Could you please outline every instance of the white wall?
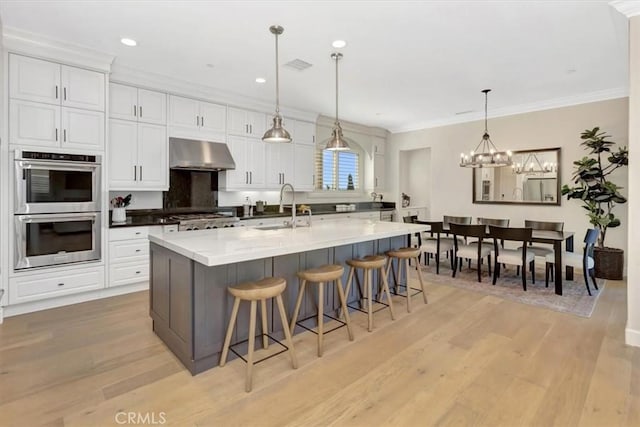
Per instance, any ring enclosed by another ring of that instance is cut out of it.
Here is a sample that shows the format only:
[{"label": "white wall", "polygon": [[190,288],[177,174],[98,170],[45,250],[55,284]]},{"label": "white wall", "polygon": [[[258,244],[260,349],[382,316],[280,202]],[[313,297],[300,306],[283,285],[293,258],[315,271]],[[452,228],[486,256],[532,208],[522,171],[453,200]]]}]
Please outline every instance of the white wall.
[{"label": "white wall", "polygon": [[[636,162],[640,157],[640,50],[640,15],[630,19],[629,37],[630,41],[629,49],[630,79],[629,114],[629,150],[630,164],[628,169],[629,173],[629,207],[630,217],[638,219],[638,212],[640,212],[640,167]],[[640,346],[640,265],[637,261],[640,257],[640,251],[637,245],[631,245],[628,249],[628,258],[634,261],[630,263],[627,272],[627,295],[628,315],[626,329],[626,342],[631,345]],[[630,242],[640,242],[640,224],[636,221],[631,221],[628,228],[628,238]]]},{"label": "white wall", "polygon": [[[472,170],[458,167],[460,153],[473,149],[481,139],[484,127],[481,121],[472,122],[391,135],[386,143],[389,168],[387,176],[391,191],[389,198],[400,204],[400,151],[427,147],[431,148],[431,171],[420,172],[429,175],[432,189],[429,210],[432,219],[438,219],[445,215],[466,215],[487,217],[510,218],[513,226],[523,225],[524,219],[532,219],[565,222],[565,230],[576,232],[576,249],[578,249],[585,231],[590,225],[584,210],[578,201],[562,199],[561,206],[485,205],[472,203]],[[516,150],[561,147],[561,183],[570,183],[573,168],[572,162],[586,155],[586,151],[580,145],[580,134],[583,130],[597,126],[612,135],[612,139],[622,145],[628,145],[628,99],[619,99],[498,118],[489,119],[488,125],[491,138],[499,150]],[[617,206],[616,213],[622,221],[622,226],[607,231],[606,246],[627,249],[627,232],[629,224],[627,213],[628,204]],[[611,179],[626,188],[621,192],[626,193],[628,185],[626,168],[615,172]]]}]

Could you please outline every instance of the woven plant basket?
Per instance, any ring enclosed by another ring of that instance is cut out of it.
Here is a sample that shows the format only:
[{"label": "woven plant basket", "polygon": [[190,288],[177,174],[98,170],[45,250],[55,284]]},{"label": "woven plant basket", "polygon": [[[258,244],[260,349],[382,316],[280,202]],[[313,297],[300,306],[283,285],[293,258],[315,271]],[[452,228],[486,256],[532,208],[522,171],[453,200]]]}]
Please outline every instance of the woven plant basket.
[{"label": "woven plant basket", "polygon": [[597,278],[616,280],[623,280],[624,255],[624,251],[621,249],[604,247],[604,248],[595,247],[594,250],[595,274]]}]

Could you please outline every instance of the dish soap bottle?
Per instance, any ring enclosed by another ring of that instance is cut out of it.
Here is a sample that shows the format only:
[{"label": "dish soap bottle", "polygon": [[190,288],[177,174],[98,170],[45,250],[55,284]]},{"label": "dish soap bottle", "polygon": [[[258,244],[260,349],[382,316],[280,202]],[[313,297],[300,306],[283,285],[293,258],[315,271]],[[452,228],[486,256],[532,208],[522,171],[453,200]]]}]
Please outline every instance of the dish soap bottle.
[{"label": "dish soap bottle", "polygon": [[251,201],[250,200],[248,196],[247,196],[243,205],[243,216],[247,217],[250,216]]}]

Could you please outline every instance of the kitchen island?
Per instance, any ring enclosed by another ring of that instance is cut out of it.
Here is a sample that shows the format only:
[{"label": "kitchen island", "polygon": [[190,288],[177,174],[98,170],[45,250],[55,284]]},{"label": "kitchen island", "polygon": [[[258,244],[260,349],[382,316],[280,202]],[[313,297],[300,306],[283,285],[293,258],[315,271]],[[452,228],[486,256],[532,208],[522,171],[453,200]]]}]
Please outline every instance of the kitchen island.
[{"label": "kitchen island", "polygon": [[[297,271],[330,263],[343,264],[350,258],[383,253],[387,250],[406,246],[407,235],[425,229],[419,225],[354,219],[322,222],[309,227],[264,229],[247,227],[150,234],[150,312],[155,332],[194,375],[217,365],[234,299],[227,292],[228,286],[269,276],[283,277],[288,281],[283,297],[289,316],[298,291]],[[249,315],[247,305],[240,307],[236,329],[232,342],[239,342],[247,338]],[[314,297],[308,292],[301,308],[300,319],[312,315],[316,311]],[[337,310],[338,300],[332,286],[327,286],[325,294],[326,313]],[[269,320],[269,333],[277,337],[283,328],[278,316],[271,316],[273,308],[268,302]],[[347,299],[352,302],[360,298],[358,287],[354,285]],[[344,282],[349,271],[345,269]]]}]

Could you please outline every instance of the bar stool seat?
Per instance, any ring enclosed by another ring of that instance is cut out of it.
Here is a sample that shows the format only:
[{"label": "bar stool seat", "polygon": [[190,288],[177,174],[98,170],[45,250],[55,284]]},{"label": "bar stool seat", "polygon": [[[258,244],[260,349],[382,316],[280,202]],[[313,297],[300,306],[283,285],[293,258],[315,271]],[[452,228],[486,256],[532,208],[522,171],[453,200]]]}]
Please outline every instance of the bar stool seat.
[{"label": "bar stool seat", "polygon": [[[228,287],[228,292],[235,297],[230,320],[223,346],[220,362],[220,367],[225,366],[229,349],[247,362],[245,389],[248,393],[252,388],[252,375],[253,365],[285,351],[289,352],[293,368],[297,369],[298,365],[288,324],[281,293],[286,289],[286,279],[274,277],[267,277],[256,281],[247,282]],[[248,343],[248,351],[246,359],[234,351],[230,343],[236,323],[239,307],[241,300],[250,301],[250,315],[249,330]],[[261,315],[263,348],[268,348],[268,339],[270,338],[284,347],[282,351],[254,362],[253,358],[255,339],[257,301],[261,302]],[[287,344],[287,347],[268,335],[266,299],[275,298]]]},{"label": "bar stool seat", "polygon": [[373,329],[373,311],[372,272],[374,270],[378,270],[379,276],[382,280],[383,285],[382,290],[387,296],[387,304],[377,301],[376,302],[384,305],[389,308],[391,319],[395,321],[395,317],[385,269],[386,257],[378,255],[363,256],[365,257],[347,260],[346,263],[351,267],[348,278],[345,295],[349,295],[354,276],[357,268],[363,270],[365,294],[363,294],[361,299],[367,299],[367,311],[360,308],[352,307],[358,310],[367,313],[368,319],[368,330],[370,333]]},{"label": "bar stool seat", "polygon": [[[407,247],[387,251],[385,254],[389,257],[385,275],[388,275],[390,269],[392,270],[394,278],[395,288],[395,295],[406,297],[407,301],[407,312],[411,312],[411,297],[422,292],[424,303],[428,303],[418,257],[421,251],[420,248],[415,248]],[[420,285],[420,289],[411,288],[409,281],[409,260],[414,260]],[[406,284],[402,285],[399,281],[398,275],[401,279],[402,267],[403,263],[405,274]],[[393,260],[394,258],[398,260],[398,269],[397,276],[393,265]],[[402,295],[397,292],[399,287],[406,287],[406,295]],[[418,292],[411,294],[411,290],[417,290]],[[400,261],[404,259],[404,263]]]},{"label": "bar stool seat", "polygon": [[[291,318],[290,331],[293,334],[296,324],[318,335],[317,348],[318,357],[321,357],[323,353],[323,340],[324,334],[334,331],[344,326],[347,326],[349,340],[354,341],[353,333],[351,328],[350,319],[346,304],[346,300],[342,283],[342,277],[344,273],[344,266],[332,264],[305,270],[298,272],[297,275],[301,280],[300,287],[293,314]],[[331,282],[335,283],[340,303],[341,309],[345,317],[345,321],[336,318],[324,313],[324,286],[326,282]],[[304,319],[298,319],[299,312],[307,283],[313,283],[317,284],[317,302],[318,310],[317,315],[311,316]],[[328,331],[324,332],[324,317],[328,317],[342,324]],[[317,316],[317,332],[305,326],[302,322]]]}]

